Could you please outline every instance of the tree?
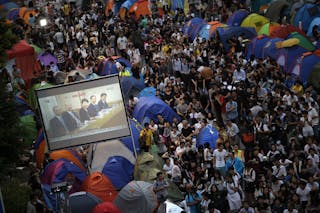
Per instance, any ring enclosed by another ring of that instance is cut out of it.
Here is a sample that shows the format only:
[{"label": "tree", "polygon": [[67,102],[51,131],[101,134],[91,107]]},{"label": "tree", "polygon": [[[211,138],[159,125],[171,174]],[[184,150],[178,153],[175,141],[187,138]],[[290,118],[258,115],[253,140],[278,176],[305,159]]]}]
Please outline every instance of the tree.
[{"label": "tree", "polygon": [[0,67],[2,67],[6,61],[7,57],[6,50],[7,50],[11,49],[14,44],[18,42],[18,38],[13,32],[13,27],[11,24],[5,23],[7,22],[3,19],[1,19],[0,22]]}]

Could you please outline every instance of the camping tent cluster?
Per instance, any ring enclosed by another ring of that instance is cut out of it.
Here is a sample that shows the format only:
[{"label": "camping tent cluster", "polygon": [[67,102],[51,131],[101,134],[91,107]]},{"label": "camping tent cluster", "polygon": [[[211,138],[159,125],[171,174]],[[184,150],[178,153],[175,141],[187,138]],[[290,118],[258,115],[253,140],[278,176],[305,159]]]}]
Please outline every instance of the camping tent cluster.
[{"label": "camping tent cluster", "polygon": [[[318,76],[320,59],[320,52],[315,42],[311,42],[315,39],[313,32],[320,31],[320,6],[311,3],[301,4],[288,2],[284,0],[268,1],[254,1],[253,10],[264,14],[264,16],[257,13],[250,13],[243,9],[238,10],[228,17],[226,24],[216,21],[208,23],[202,19],[197,17],[190,20],[186,23],[183,29],[183,33],[188,36],[191,42],[197,37],[202,38],[207,40],[217,35],[224,46],[225,51],[229,51],[230,47],[229,40],[234,36],[250,40],[247,45],[245,58],[249,59],[252,55],[256,58],[260,58],[264,59],[269,58],[276,60],[284,72],[291,74],[300,79],[304,84],[311,83],[319,89],[320,84],[316,77]],[[287,23],[291,19],[291,24]]]},{"label": "camping tent cluster", "polygon": [[5,18],[10,22],[17,20],[19,18],[23,19],[26,24],[30,24],[29,21],[29,19],[30,15],[35,16],[36,14],[36,10],[33,8],[24,7],[20,7],[19,5],[12,1],[1,1],[0,7],[0,11],[1,17]]}]

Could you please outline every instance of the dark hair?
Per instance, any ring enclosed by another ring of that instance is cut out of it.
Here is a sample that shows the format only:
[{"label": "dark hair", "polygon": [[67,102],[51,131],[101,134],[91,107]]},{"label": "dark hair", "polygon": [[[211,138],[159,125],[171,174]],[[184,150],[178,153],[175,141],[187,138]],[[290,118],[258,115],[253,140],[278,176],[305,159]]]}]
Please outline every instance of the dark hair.
[{"label": "dark hair", "polygon": [[91,100],[93,97],[97,97],[95,95],[91,95],[90,98]]},{"label": "dark hair", "polygon": [[100,97],[108,95],[105,93],[101,93]]},{"label": "dark hair", "polygon": [[85,102],[89,103],[88,99],[85,98],[81,100],[81,104],[83,104]]}]

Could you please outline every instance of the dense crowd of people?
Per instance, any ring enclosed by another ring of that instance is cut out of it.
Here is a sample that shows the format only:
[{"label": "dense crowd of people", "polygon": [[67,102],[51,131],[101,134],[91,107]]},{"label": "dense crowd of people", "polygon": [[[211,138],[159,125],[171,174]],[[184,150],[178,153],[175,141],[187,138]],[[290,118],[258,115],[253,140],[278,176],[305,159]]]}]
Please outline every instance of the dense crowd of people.
[{"label": "dense crowd of people", "polygon": [[[248,59],[244,58],[245,44],[242,38],[233,37],[228,43],[231,47],[230,51],[225,50],[218,35],[208,41],[199,37],[191,41],[182,32],[183,25],[193,17],[200,17],[208,21],[218,20],[224,23],[235,9],[250,7],[243,1],[203,1],[199,4],[190,5],[190,11],[187,15],[181,10],[177,10],[173,13],[167,10],[167,4],[163,3],[164,13],[161,17],[156,12],[151,16],[135,17],[133,13],[128,13],[123,21],[109,10],[106,16],[102,2],[93,1],[82,10],[78,9],[75,4],[57,0],[54,4],[49,4],[39,9],[38,17],[30,17],[32,25],[27,26],[17,22],[14,31],[23,38],[51,52],[57,59],[57,67],[53,64],[44,68],[39,79],[55,84],[59,72],[67,73],[76,69],[87,69],[94,73],[98,73],[99,56],[110,57],[118,54],[129,60],[133,65],[131,72],[134,77],[139,78],[143,77],[146,86],[155,87],[157,96],[167,103],[181,117],[181,123],[177,119],[170,123],[161,116],[145,124],[141,134],[141,148],[147,152],[154,146],[165,161],[162,172],[158,173],[154,186],[159,202],[164,201],[167,196],[168,178],[177,185],[185,197],[185,211],[190,213],[203,212],[254,212],[258,213],[267,212],[287,213],[292,212],[319,212],[319,182],[320,178],[319,163],[319,93],[312,85],[304,85],[298,79],[282,72],[280,67],[272,60],[252,57]],[[213,126],[220,132],[214,149],[209,143],[195,147],[197,135],[206,126]],[[17,70],[14,74],[13,87],[20,92],[24,90],[24,83]],[[40,29],[36,23],[45,14],[50,22],[50,29]],[[128,105],[129,113],[139,101],[137,97],[131,96]],[[76,81],[77,76],[70,76],[68,82]],[[116,66],[121,69],[121,64]]]}]

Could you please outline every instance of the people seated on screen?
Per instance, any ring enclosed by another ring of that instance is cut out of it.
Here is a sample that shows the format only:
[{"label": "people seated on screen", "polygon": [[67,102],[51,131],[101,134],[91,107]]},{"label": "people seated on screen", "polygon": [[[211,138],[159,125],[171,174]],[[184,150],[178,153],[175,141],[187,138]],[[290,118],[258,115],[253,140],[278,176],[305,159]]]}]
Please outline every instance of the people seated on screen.
[{"label": "people seated on screen", "polygon": [[75,130],[83,125],[80,119],[78,114],[74,111],[72,110],[72,106],[73,105],[70,104],[66,105],[66,112],[65,110],[62,114],[62,117],[69,131],[71,132]]},{"label": "people seated on screen", "polygon": [[89,103],[88,99],[85,99],[85,98],[81,100],[81,109],[79,110],[80,120],[81,122],[85,123],[85,121],[90,121],[91,119],[88,111]]},{"label": "people seated on screen", "polygon": [[105,109],[110,108],[110,107],[106,101],[107,97],[107,94],[105,93],[101,93],[99,103],[98,101],[98,105],[100,109],[101,110]]},{"label": "people seated on screen", "polygon": [[62,110],[60,106],[54,106],[53,109],[53,111],[55,115],[49,122],[50,128],[50,135],[53,137],[60,137],[66,135],[69,131],[63,118],[62,117]]},{"label": "people seated on screen", "polygon": [[97,105],[97,100],[95,95],[91,95],[93,96],[90,96],[90,103],[88,108],[88,112],[90,117],[94,117],[98,116],[98,114],[100,110],[100,108],[98,104]]}]

